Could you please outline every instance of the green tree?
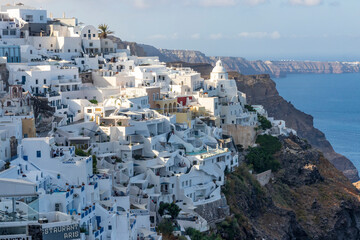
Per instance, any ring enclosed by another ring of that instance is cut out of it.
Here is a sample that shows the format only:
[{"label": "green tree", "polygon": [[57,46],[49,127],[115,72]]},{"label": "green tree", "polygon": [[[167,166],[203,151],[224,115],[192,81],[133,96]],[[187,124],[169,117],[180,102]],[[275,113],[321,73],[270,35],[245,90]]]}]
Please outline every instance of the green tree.
[{"label": "green tree", "polygon": [[87,153],[83,150],[79,148],[76,148],[75,150],[75,154],[78,156],[89,156],[88,153]]},{"label": "green tree", "polygon": [[173,231],[174,231],[174,226],[172,221],[168,219],[163,219],[157,226],[157,231],[162,233],[165,237],[167,237],[171,236]]},{"label": "green tree", "polygon": [[97,159],[96,155],[92,155],[92,159],[93,163],[92,161],[93,167],[93,174],[96,174],[97,172]]},{"label": "green tree", "polygon": [[261,146],[254,148],[249,148],[249,152],[246,156],[247,163],[252,165],[253,168],[257,173],[266,171],[270,169],[273,171],[277,171],[280,167],[280,162],[274,158],[273,154],[277,153],[281,148],[281,144],[278,138],[274,137],[270,135],[259,135],[255,141]]},{"label": "green tree", "polygon": [[101,24],[98,26],[99,32],[99,37],[103,39],[107,38],[107,36],[114,33],[113,31],[109,30],[109,26],[106,24]]},{"label": "green tree", "polygon": [[273,154],[279,151],[280,150],[282,145],[278,139],[279,138],[274,137],[270,135],[259,135],[256,140],[256,143],[260,144],[261,147],[264,148],[265,151],[270,154]]},{"label": "green tree", "polygon": [[173,220],[174,219],[177,217],[181,210],[179,206],[174,203],[168,204],[170,203],[165,203],[161,202],[159,208],[158,212],[162,217],[165,214],[169,214]]},{"label": "green tree", "polygon": [[270,129],[272,126],[271,122],[265,117],[261,115],[258,114],[258,120],[260,124],[260,126],[263,130]]},{"label": "green tree", "polygon": [[250,112],[256,112],[256,110],[250,105],[245,105],[245,108]]}]

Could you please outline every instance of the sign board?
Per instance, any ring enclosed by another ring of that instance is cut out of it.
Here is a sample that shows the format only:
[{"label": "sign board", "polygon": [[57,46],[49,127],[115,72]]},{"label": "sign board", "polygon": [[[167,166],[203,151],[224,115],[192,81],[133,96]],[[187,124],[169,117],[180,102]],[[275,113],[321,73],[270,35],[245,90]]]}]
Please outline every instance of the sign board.
[{"label": "sign board", "polygon": [[5,236],[0,236],[0,240],[31,240],[32,238],[31,236],[21,235],[7,235]]},{"label": "sign board", "polygon": [[70,224],[72,225],[67,225],[45,228],[43,225],[42,232],[43,240],[65,240],[80,239],[80,229],[79,224]]}]

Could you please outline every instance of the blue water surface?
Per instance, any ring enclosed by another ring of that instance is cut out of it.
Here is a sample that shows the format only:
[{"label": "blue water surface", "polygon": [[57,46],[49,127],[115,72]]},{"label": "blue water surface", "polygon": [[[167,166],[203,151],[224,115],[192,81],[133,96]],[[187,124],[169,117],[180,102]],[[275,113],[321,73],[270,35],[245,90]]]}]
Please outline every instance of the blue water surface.
[{"label": "blue water surface", "polygon": [[326,137],[330,142],[334,148],[336,152],[342,154],[351,160],[360,172],[360,73],[350,73],[348,74],[299,74],[289,75],[284,78],[273,79],[277,85],[277,89],[280,95],[293,104],[298,109],[313,116],[315,127],[325,133]]}]

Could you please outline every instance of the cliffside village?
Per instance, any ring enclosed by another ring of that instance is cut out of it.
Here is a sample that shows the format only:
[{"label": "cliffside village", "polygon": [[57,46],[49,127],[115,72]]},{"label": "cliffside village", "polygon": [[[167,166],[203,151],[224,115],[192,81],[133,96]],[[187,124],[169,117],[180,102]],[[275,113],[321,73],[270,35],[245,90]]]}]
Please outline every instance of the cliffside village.
[{"label": "cliffside village", "polygon": [[55,18],[45,10],[37,9],[21,4],[1,6],[0,17],[0,231],[0,239],[162,239],[161,235],[155,229],[158,223],[169,215],[159,215],[160,203],[175,203],[181,210],[175,220],[179,229],[175,231],[181,236],[189,226],[200,231],[208,231],[210,223],[205,210],[209,206],[218,206],[212,211],[226,211],[226,201],[220,190],[225,181],[225,173],[233,170],[243,161],[243,156],[238,152],[239,146],[246,148],[254,145],[259,116],[266,117],[273,126],[265,133],[275,135],[295,133],[292,129],[286,128],[285,122],[268,117],[262,106],[251,106],[255,111],[247,109],[246,95],[237,89],[236,81],[229,78],[220,58],[210,75],[210,79],[203,79],[200,74],[189,68],[168,67],[156,57],[138,57],[130,54],[130,48],[120,49],[104,34],[100,35],[97,27],[80,23],[77,18]]}]

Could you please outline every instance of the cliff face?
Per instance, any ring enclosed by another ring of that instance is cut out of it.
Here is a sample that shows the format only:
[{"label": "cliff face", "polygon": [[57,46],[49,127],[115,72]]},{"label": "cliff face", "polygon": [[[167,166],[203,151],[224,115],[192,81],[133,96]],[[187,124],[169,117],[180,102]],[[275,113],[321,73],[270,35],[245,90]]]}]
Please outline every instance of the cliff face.
[{"label": "cliff face", "polygon": [[132,42],[124,41],[117,37],[113,36],[108,36],[108,38],[112,40],[116,45],[117,43],[117,48],[120,49],[126,49],[129,45],[130,49],[131,55],[135,55],[140,57],[147,56],[147,54],[141,46],[135,42]]},{"label": "cliff face", "polygon": [[280,240],[297,239],[360,239],[360,205],[358,191],[339,171],[335,169],[323,155],[306,142],[295,136],[281,139],[283,147],[274,157],[280,161],[281,166],[280,170],[274,174],[273,180],[264,187],[260,186],[248,172],[244,166],[227,176],[227,182],[223,190],[225,194],[233,217],[228,217],[226,221],[218,225],[216,232],[225,239],[276,239]]},{"label": "cliff face", "polygon": [[[250,61],[240,57],[221,57],[224,65],[229,71],[235,71],[245,75],[258,74],[268,74],[274,77],[279,77],[286,76],[286,74],[298,73],[341,73],[360,72],[360,65],[352,65],[347,63],[335,62],[298,61],[263,61],[259,60],[255,61]],[[124,49],[128,46],[130,46],[131,54],[139,56],[158,56],[160,61],[167,62],[207,63],[214,66],[219,57],[215,56],[207,56],[203,53],[199,51],[189,50],[179,50],[159,49],[149,45],[132,42],[123,41],[119,38],[113,36],[109,36],[109,39],[113,40],[117,45],[119,49]]]},{"label": "cliff face", "polygon": [[290,103],[283,99],[278,93],[275,82],[271,80],[269,75],[246,76],[236,73],[230,73],[229,76],[235,78],[237,82],[238,89],[247,94],[247,100],[249,104],[259,104],[264,106],[270,116],[276,119],[281,119],[285,120],[288,127],[295,129],[300,137],[308,140],[310,144],[319,149],[323,152],[325,157],[339,170],[343,172],[345,176],[354,182],[359,180],[358,172],[352,162],[345,157],[335,152],[330,143],[326,139],[324,134],[313,126],[313,117],[298,110]]},{"label": "cliff face", "polygon": [[[360,72],[360,65],[352,65],[347,63],[335,62],[304,61],[263,61],[259,60],[255,61],[251,61],[238,57],[221,57],[224,65],[229,71],[235,71],[245,75],[256,74],[268,74],[274,77],[282,77],[288,74],[321,73],[341,73]],[[214,66],[219,57],[213,56],[209,57],[198,51],[180,50],[173,50],[159,49],[158,56],[166,62],[173,61],[182,61],[190,63],[208,63]]]}]

